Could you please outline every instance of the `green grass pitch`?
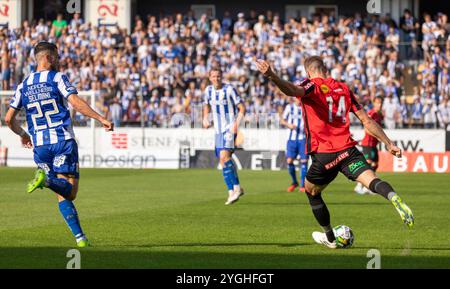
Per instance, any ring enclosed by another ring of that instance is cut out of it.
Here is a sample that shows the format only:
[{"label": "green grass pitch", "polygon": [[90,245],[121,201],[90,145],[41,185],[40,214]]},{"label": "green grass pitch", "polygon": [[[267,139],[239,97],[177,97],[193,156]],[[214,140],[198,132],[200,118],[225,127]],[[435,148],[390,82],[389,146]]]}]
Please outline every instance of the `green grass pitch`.
[{"label": "green grass pitch", "polygon": [[[298,192],[288,193],[284,190],[289,184],[289,177],[286,171],[240,171],[240,180],[247,193],[240,201],[230,206],[223,205],[227,196],[220,171],[212,170],[131,170],[83,169],[76,203],[83,228],[93,246],[81,250],[81,268],[366,268],[369,259],[366,255],[369,249],[377,249],[381,252],[381,268],[450,268],[450,186],[448,174],[380,174],[394,186],[415,213],[416,223],[414,230],[408,230],[391,204],[379,196],[359,196],[352,191],[355,184],[340,176],[325,190],[324,197],[330,210],[333,225],[344,224],[353,228],[356,241],[351,249],[332,250],[315,244],[310,235],[315,230],[320,230],[310,210],[306,196]],[[74,247],[74,240],[58,211],[55,196],[48,190],[39,190],[29,196],[25,191],[25,185],[33,175],[33,169],[0,168],[0,268],[64,268],[69,260],[66,256],[67,250]]]}]

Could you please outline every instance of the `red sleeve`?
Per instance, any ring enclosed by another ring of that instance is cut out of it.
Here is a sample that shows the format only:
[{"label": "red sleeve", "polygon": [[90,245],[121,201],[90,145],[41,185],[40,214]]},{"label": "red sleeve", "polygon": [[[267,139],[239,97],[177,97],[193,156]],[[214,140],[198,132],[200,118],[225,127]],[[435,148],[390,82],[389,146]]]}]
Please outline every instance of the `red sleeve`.
[{"label": "red sleeve", "polygon": [[[315,88],[315,84],[311,80],[307,78],[299,84],[297,85],[304,88],[305,92],[304,96],[302,97],[308,97],[313,92]],[[300,98],[300,96],[297,96],[295,97]]]},{"label": "red sleeve", "polygon": [[376,116],[376,119],[375,119],[379,125],[382,125],[383,119],[383,115],[379,112],[377,112],[375,116]]},{"label": "red sleeve", "polygon": [[358,102],[355,96],[351,90],[349,90],[350,97],[351,101],[351,111],[353,112],[360,111],[358,110],[362,109],[362,107]]}]

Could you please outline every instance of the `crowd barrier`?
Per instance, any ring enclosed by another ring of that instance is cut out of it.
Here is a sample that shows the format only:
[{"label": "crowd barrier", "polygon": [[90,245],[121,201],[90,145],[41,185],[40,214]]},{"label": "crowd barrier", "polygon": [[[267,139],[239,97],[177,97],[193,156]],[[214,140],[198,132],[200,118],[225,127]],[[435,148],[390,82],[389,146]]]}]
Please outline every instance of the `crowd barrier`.
[{"label": "crowd barrier", "polygon": [[[112,133],[106,132],[100,128],[80,128],[75,128],[76,139],[79,146],[80,167],[113,168],[134,168],[138,169],[147,168],[169,169],[192,168],[213,168],[219,166],[214,153],[214,131],[210,129],[163,129],[119,128]],[[449,172],[449,159],[450,152],[446,152],[448,140],[448,133],[443,130],[429,130],[400,129],[386,131],[389,137],[405,152],[402,159],[394,158],[387,153],[384,145],[379,144],[380,156],[380,171],[395,172],[436,172],[440,173]],[[236,150],[234,159],[240,169],[265,170],[279,170],[285,168],[285,149],[288,132],[284,129],[242,129],[243,145]],[[20,138],[14,134],[6,127],[0,127],[0,164],[15,167],[34,167],[32,151],[21,146]],[[355,140],[361,140],[364,134],[363,129],[355,129],[351,131]]]}]

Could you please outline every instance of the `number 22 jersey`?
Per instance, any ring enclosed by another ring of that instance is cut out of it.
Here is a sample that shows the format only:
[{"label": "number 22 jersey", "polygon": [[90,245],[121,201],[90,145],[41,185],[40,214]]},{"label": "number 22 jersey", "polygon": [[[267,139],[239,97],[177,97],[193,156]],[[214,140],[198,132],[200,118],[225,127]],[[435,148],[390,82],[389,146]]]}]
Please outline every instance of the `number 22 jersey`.
[{"label": "number 22 jersey", "polygon": [[300,84],[305,90],[305,95],[300,98],[303,110],[303,115],[305,124],[306,146],[307,153],[329,153],[338,152],[354,146],[358,143],[352,139],[349,128],[350,126],[349,111],[356,112],[362,108],[353,94],[346,85],[331,78],[314,78],[305,80]]},{"label": "number 22 jersey", "polygon": [[10,107],[19,110],[25,107],[28,131],[32,138],[33,145],[36,147],[44,145],[54,144],[66,140],[73,139],[74,136],[67,99],[72,94],[78,94],[77,90],[69,81],[66,75],[59,72],[49,70],[31,73],[17,88],[15,94],[11,100]]}]

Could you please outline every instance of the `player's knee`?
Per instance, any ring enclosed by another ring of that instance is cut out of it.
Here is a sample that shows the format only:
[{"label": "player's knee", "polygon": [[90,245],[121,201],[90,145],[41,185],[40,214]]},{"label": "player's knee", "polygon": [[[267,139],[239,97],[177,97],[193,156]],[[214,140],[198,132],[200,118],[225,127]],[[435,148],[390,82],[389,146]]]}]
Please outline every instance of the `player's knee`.
[{"label": "player's knee", "polygon": [[312,208],[316,208],[320,205],[323,204],[323,200],[320,193],[318,194],[313,195],[307,194],[307,195],[309,202]]},{"label": "player's knee", "polygon": [[320,194],[321,192],[321,190],[320,189],[316,187],[311,187],[313,188],[306,188],[307,195],[308,193],[311,196],[316,196]]},{"label": "player's knee", "polygon": [[314,196],[316,196],[320,194],[321,192],[319,189],[315,188],[311,191],[311,195]]},{"label": "player's knee", "polygon": [[227,155],[221,155],[219,159],[219,160],[221,164],[222,165],[223,165],[230,160],[231,160],[231,157]]},{"label": "player's knee", "polygon": [[229,159],[230,158],[225,157],[221,157],[219,160],[221,165],[224,166],[225,164]]}]

